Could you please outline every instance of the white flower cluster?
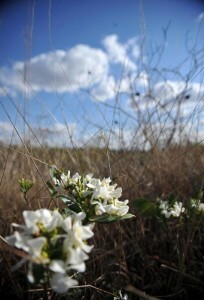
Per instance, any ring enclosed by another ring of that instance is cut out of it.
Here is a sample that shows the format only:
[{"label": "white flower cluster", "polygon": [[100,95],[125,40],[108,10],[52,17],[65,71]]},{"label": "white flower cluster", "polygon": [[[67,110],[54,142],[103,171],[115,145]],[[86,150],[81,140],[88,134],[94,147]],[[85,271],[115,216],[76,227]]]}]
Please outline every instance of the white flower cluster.
[{"label": "white flower cluster", "polygon": [[192,208],[196,208],[198,212],[203,213],[204,213],[204,203],[201,203],[200,200],[195,199],[191,199],[191,206]]},{"label": "white flower cluster", "polygon": [[87,253],[91,252],[92,246],[87,245],[86,240],[93,236],[93,225],[82,225],[82,221],[85,217],[85,213],[81,213],[63,218],[62,216],[57,210],[53,211],[46,209],[40,209],[36,211],[24,211],[23,214],[25,225],[13,224],[13,227],[20,230],[15,231],[13,235],[6,237],[7,242],[11,245],[23,250],[31,256],[31,260],[29,264],[29,269],[28,278],[30,282],[34,282],[34,277],[32,271],[33,263],[39,264],[51,271],[52,276],[50,281],[52,289],[59,293],[64,293],[70,288],[75,286],[79,283],[68,275],[69,272],[75,270],[80,272],[84,272],[86,267],[84,261],[88,259]]},{"label": "white flower cluster", "polygon": [[95,211],[95,215],[101,215],[105,213],[109,215],[123,216],[128,212],[129,208],[128,204],[129,200],[122,201],[118,201],[122,194],[122,188],[120,187],[116,188],[117,184],[111,184],[111,178],[105,178],[102,180],[93,177],[93,174],[87,174],[85,177],[81,176],[77,173],[70,177],[70,170],[67,174],[61,173],[59,178],[53,177],[53,180],[56,185],[68,190],[69,194],[72,196],[83,205],[83,203],[87,203],[92,206],[94,205]]},{"label": "white flower cluster", "polygon": [[159,206],[159,207],[161,214],[165,216],[165,218],[169,219],[171,217],[179,217],[185,210],[185,208],[183,207],[181,202],[175,202],[171,207],[168,201],[164,201],[160,199],[158,200]]}]

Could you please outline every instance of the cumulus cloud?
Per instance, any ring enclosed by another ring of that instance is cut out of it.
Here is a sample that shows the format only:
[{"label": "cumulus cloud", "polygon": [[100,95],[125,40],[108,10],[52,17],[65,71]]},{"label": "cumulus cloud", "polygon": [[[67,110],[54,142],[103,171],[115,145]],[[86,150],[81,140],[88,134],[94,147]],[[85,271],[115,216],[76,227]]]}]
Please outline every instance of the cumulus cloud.
[{"label": "cumulus cloud", "polygon": [[140,72],[136,78],[136,84],[141,87],[146,88],[148,87],[150,79],[149,81],[149,76],[145,71],[141,71],[143,72]]},{"label": "cumulus cloud", "polygon": [[192,102],[194,102],[200,99],[200,97],[203,97],[204,91],[204,86],[198,83],[190,83],[186,84],[185,82],[181,81],[174,81],[166,80],[168,81],[163,81],[156,83],[154,87],[153,92],[154,97],[156,97],[163,103],[164,103],[169,100],[173,99],[177,99],[183,101],[183,102],[189,100]]},{"label": "cumulus cloud", "polygon": [[161,122],[167,123],[168,126],[175,125],[175,122],[179,124],[189,122],[195,123],[194,120],[198,120],[198,118],[204,118],[204,86],[198,83],[191,83],[187,84],[182,81],[161,81],[157,83],[152,87],[151,92],[147,92],[139,93],[130,98],[129,103],[130,109],[136,113],[140,115],[140,122],[147,124],[147,123],[154,124],[159,121],[161,126]]},{"label": "cumulus cloud", "polygon": [[[54,92],[63,93],[70,93],[84,89],[93,88],[95,95],[98,91],[98,99],[103,101],[114,97],[114,80],[109,69],[116,64],[125,65],[124,70],[131,72],[135,72],[137,67],[135,63],[130,58],[130,56],[135,57],[139,55],[139,49],[135,38],[128,40],[125,44],[119,43],[117,35],[111,35],[105,37],[102,42],[104,49],[100,48],[94,48],[83,44],[79,44],[67,50],[56,50],[51,52],[43,53],[31,58],[26,64],[21,61],[15,61],[11,67],[0,67],[0,94],[14,96],[19,92],[24,93],[29,90],[30,94],[43,91],[50,93]],[[104,92],[101,91],[104,87]],[[107,87],[105,84],[107,81]]]},{"label": "cumulus cloud", "polygon": [[181,81],[180,82],[167,80],[168,81],[162,81],[155,84],[153,92],[154,96],[160,99],[162,102],[170,99],[175,98],[187,89],[186,84],[185,82]]},{"label": "cumulus cloud", "polygon": [[106,50],[108,55],[109,61],[112,63],[124,65],[124,68],[129,71],[135,71],[136,69],[136,64],[129,58],[128,51],[131,46],[133,53],[136,54],[136,48],[134,48],[136,41],[135,39],[128,40],[127,43],[123,44],[119,43],[118,40],[118,36],[114,34],[108,36],[103,39],[102,43]]},{"label": "cumulus cloud", "polygon": [[[27,64],[27,69],[25,69],[25,63],[21,61],[15,61],[11,67],[0,67],[0,95],[4,97],[7,95],[14,97],[20,92],[25,92],[28,88],[31,93],[46,92],[70,93],[80,91],[80,89],[88,89],[94,100],[103,102],[115,98],[118,92],[129,95],[129,107],[133,115],[139,110],[145,122],[149,120],[149,116],[152,116],[151,123],[156,123],[159,117],[161,121],[164,114],[169,112],[174,115],[174,109],[179,101],[182,100],[181,110],[182,114],[185,118],[190,117],[192,113],[200,112],[203,108],[204,86],[198,83],[191,83],[187,85],[184,81],[174,81],[172,80],[160,81],[154,84],[149,75],[142,69],[138,59],[141,55],[139,46],[136,38],[132,38],[123,43],[120,42],[117,35],[113,34],[105,37],[101,42],[101,48],[96,48],[82,44],[77,45],[67,50],[58,50],[41,54],[31,58]],[[78,145],[80,141],[78,127],[74,124],[69,124],[67,128],[64,124],[56,123],[48,127],[32,127],[34,131],[41,141],[50,145],[70,145],[73,136],[74,142]],[[5,123],[0,123],[0,133],[6,140],[6,133],[9,138],[12,133],[12,127]],[[118,66],[123,68],[123,73],[117,74]],[[203,19],[203,12],[199,17]],[[34,136],[32,141],[35,142]]]},{"label": "cumulus cloud", "polygon": [[0,96],[5,97],[9,96],[8,95],[12,97],[16,97],[17,94],[15,90],[14,89],[10,89],[9,87],[4,86],[0,86]]},{"label": "cumulus cloud", "polygon": [[[104,75],[108,73],[109,67],[107,56],[101,49],[92,48],[86,45],[78,45],[67,51],[59,50],[52,52],[41,54],[32,58],[29,62],[29,66],[27,75],[27,79],[33,91],[41,91],[52,92],[57,90],[59,92],[70,92],[75,91],[81,88],[86,88],[90,85],[98,83]],[[4,67],[0,69],[0,81],[2,85],[13,87],[17,90],[25,90],[27,83],[24,79],[24,68],[25,64],[22,62],[15,62],[12,69]]]},{"label": "cumulus cloud", "polygon": [[138,44],[138,39],[134,37],[134,38],[129,39],[126,44],[127,44],[126,48],[128,49],[133,58],[137,59],[140,58],[141,52],[140,46]]},{"label": "cumulus cloud", "polygon": [[100,101],[105,101],[108,99],[114,98],[116,95],[116,82],[114,77],[112,76],[104,76],[101,80],[99,84],[92,89],[91,94],[93,98],[94,99]]},{"label": "cumulus cloud", "polygon": [[151,94],[145,93],[137,95],[134,100],[132,98],[129,103],[132,109],[139,117],[141,128],[143,125],[145,129],[144,133],[149,133],[149,139],[150,143],[157,142],[164,146],[171,138],[175,142],[182,138],[187,139],[192,141],[198,139],[203,133],[202,121],[204,118],[204,86],[198,83],[191,83],[187,84],[182,81],[162,81],[157,83],[152,87]]},{"label": "cumulus cloud", "polygon": [[176,105],[180,103],[183,109],[195,106],[199,103],[203,103],[204,95],[204,85],[197,83],[191,83],[187,84],[183,81],[174,81],[166,80],[168,81],[163,81],[157,82],[153,87],[152,85],[151,93],[147,92],[146,94],[145,92],[137,95],[134,102],[130,104],[131,104],[133,109],[135,100],[137,103],[137,110],[138,106],[142,111],[148,108],[155,107],[158,103],[160,106],[164,106],[168,107],[168,105],[172,106],[172,103]]},{"label": "cumulus cloud", "polygon": [[124,63],[124,60],[126,56],[126,50],[124,46],[118,42],[118,36],[114,34],[109,36],[108,36],[104,38],[102,42],[104,46],[107,51],[108,55],[110,61],[114,63]]}]

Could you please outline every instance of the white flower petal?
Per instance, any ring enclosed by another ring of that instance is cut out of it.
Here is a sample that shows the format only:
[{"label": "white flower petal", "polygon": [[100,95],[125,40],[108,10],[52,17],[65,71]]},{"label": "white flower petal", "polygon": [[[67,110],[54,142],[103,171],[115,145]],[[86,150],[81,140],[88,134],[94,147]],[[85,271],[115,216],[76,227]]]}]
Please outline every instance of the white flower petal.
[{"label": "white flower petal", "polygon": [[66,272],[66,265],[64,261],[62,260],[52,260],[52,261],[49,266],[49,269],[54,272],[59,273],[65,274]]},{"label": "white flower petal", "polygon": [[48,231],[52,231],[53,229],[57,227],[61,227],[64,221],[61,214],[57,211],[53,211],[52,220],[47,224],[46,228]]},{"label": "white flower petal", "polygon": [[27,276],[28,280],[30,283],[34,283],[35,279],[33,273],[33,266],[32,262],[29,262],[28,267],[28,271]]},{"label": "white flower petal", "polygon": [[28,245],[27,244],[27,238],[23,233],[19,233],[17,230],[15,233],[14,231],[14,234],[5,238],[7,242],[11,245],[23,250],[27,252],[29,252],[29,248],[30,249]]},{"label": "white flower petal", "polygon": [[72,288],[78,284],[79,283],[75,280],[65,275],[60,273],[56,273],[55,275],[54,273],[50,281],[52,289],[58,293],[64,293],[68,291],[68,289]]},{"label": "white flower petal", "polygon": [[204,210],[204,203],[199,203],[198,207],[198,211],[203,212]]},{"label": "white flower petal", "polygon": [[28,245],[30,249],[29,248],[29,253],[34,257],[38,258],[42,258],[41,254],[43,246],[44,246],[47,240],[45,237],[37,237],[39,238],[34,238],[27,241],[27,245]]}]

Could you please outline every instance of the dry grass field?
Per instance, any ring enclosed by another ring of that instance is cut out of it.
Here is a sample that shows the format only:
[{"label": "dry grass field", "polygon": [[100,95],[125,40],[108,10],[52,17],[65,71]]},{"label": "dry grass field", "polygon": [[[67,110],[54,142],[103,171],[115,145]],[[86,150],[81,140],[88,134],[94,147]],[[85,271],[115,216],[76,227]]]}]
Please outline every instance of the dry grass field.
[{"label": "dry grass field", "polygon": [[[105,225],[99,224],[95,226],[95,234],[93,240],[94,248],[87,263],[87,268],[85,273],[81,275],[80,282],[85,288],[73,290],[69,295],[59,298],[66,299],[113,299],[114,293],[120,299],[139,299],[191,299],[196,296],[196,299],[202,299],[204,292],[203,286],[204,270],[203,217],[197,216],[184,223],[178,220],[169,222],[166,229],[154,218],[137,209],[135,205],[136,199],[143,198],[153,201],[158,197],[165,199],[175,195],[182,203],[188,203],[189,199],[203,189],[204,149],[202,145],[189,144],[185,146],[175,145],[165,149],[154,148],[147,151],[115,151],[107,149],[86,148],[82,149],[32,148],[27,147],[27,152],[24,147],[16,146],[8,148],[2,147],[0,163],[1,169],[0,209],[1,237],[11,234],[10,223],[22,223],[22,211],[28,208],[20,190],[18,180],[23,177],[35,181],[34,185],[28,193],[29,204],[32,209],[37,209],[43,207],[55,207],[62,204],[57,203],[51,199],[46,187],[46,182],[49,178],[49,165],[55,164],[60,168],[69,169],[72,173],[79,172],[83,174],[91,172],[101,178],[110,176],[123,188],[123,198],[130,200],[130,212],[134,214],[135,218]],[[58,295],[44,295],[43,288],[28,285],[25,275],[25,265],[13,272],[12,268],[18,261],[19,255],[1,241],[1,278],[0,287],[2,300],[9,296],[13,299],[58,299]]]}]

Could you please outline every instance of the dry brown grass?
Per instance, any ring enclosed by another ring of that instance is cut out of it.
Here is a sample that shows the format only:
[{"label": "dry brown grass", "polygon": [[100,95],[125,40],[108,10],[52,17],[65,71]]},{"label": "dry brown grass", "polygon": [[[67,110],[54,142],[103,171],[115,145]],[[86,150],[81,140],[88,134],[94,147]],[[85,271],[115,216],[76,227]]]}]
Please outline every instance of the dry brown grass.
[{"label": "dry brown grass", "polygon": [[[187,201],[203,188],[204,150],[203,145],[194,145],[190,144],[184,147],[175,145],[163,150],[156,148],[146,151],[114,151],[103,149],[86,148],[82,149],[65,149],[47,148],[43,150],[39,148],[28,149],[32,159],[28,156],[23,147],[1,148],[0,168],[1,172],[0,206],[1,236],[10,235],[10,223],[22,221],[21,212],[28,208],[19,190],[18,180],[23,177],[27,179],[35,180],[35,185],[29,192],[28,199],[33,210],[42,207],[55,207],[58,203],[52,201],[45,187],[45,183],[49,178],[48,166],[55,163],[59,168],[85,174],[90,171],[100,178],[110,176],[124,189],[123,197],[130,199],[130,212],[137,216],[133,219],[103,226],[97,224],[93,241],[94,249],[87,264],[87,272],[81,276],[81,283],[90,286],[62,299],[114,299],[108,294],[122,289],[129,295],[129,299],[141,299],[141,295],[147,299],[151,299],[149,295],[170,299],[191,299],[195,294],[198,300],[204,296],[202,283],[204,279],[204,269],[203,220],[197,219],[186,225],[172,223],[165,232],[159,223],[150,217],[146,217],[136,210],[132,204],[135,199],[143,197],[153,200],[158,197],[168,198],[171,194],[176,195],[182,203]],[[17,263],[18,257],[10,248],[6,248],[1,241],[1,278],[0,287],[2,296],[10,295],[14,299],[46,299],[43,291],[38,291],[36,287],[29,287],[25,278],[24,267],[19,269],[15,272],[11,272],[11,267]]]}]

